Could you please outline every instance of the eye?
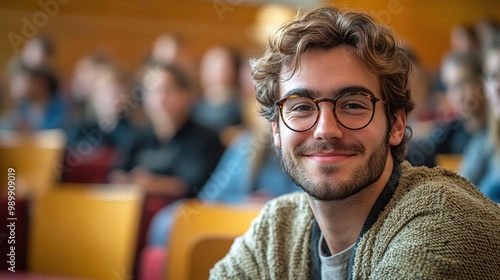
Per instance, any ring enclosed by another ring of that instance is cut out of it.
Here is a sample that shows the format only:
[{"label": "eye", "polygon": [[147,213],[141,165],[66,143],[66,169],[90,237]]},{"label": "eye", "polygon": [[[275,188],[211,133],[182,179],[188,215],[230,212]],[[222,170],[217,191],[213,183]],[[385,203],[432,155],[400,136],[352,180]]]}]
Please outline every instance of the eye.
[{"label": "eye", "polygon": [[284,111],[288,113],[289,114],[293,114],[299,116],[303,116],[312,112],[315,112],[317,109],[316,105],[311,99],[304,97],[294,97],[289,99],[288,99],[284,105]]},{"label": "eye", "polygon": [[351,110],[367,110],[371,109],[371,108],[370,104],[367,104],[367,102],[363,102],[355,100],[346,100],[339,104],[338,105],[340,109]]},{"label": "eye", "polygon": [[366,109],[366,106],[357,102],[351,102],[353,101],[346,103],[341,106],[342,109]]},{"label": "eye", "polygon": [[355,93],[351,94],[347,94],[338,99],[337,104],[338,108],[344,110],[371,110],[372,106],[372,103],[370,98],[363,94]]},{"label": "eye", "polygon": [[307,103],[301,103],[294,105],[291,111],[298,112],[303,112],[312,111],[316,110],[316,109],[313,104]]}]

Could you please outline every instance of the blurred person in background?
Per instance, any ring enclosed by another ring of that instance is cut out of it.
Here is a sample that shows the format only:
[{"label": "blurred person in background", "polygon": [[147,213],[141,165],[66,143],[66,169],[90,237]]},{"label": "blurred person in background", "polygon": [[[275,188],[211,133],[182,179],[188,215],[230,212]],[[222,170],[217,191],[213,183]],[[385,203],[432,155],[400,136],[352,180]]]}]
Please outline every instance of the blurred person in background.
[{"label": "blurred person in background", "polygon": [[[129,95],[129,82],[124,72],[117,66],[111,63],[105,63],[93,68],[93,75],[92,82],[88,87],[88,96],[89,110],[92,117],[80,124],[76,124],[68,129],[68,143],[66,151],[65,166],[63,177],[63,181],[89,183],[106,183],[111,168],[119,163],[119,157],[125,152],[128,142],[138,130],[133,125],[130,119],[130,112],[138,105],[132,101]],[[88,147],[82,151],[82,147]]]},{"label": "blurred person in background", "polygon": [[474,145],[470,147],[470,153],[475,155],[475,158],[469,160],[463,163],[469,168],[462,171],[463,175],[475,181],[478,187],[484,194],[495,202],[500,204],[500,107],[500,38],[496,38],[485,54],[485,58],[483,67],[486,98],[488,106],[488,127],[486,135],[482,138],[482,142],[478,142]]},{"label": "blurred person in background", "polygon": [[450,43],[451,48],[450,53],[476,53],[479,47],[479,43],[478,38],[473,27],[464,25],[458,25],[453,27],[450,33]]},{"label": "blurred person in background", "polygon": [[54,66],[54,62],[56,51],[55,44],[51,37],[47,35],[38,35],[27,41],[23,47],[19,56],[15,56],[11,59],[8,67],[9,81],[8,97],[4,98],[6,103],[8,102],[10,106],[4,110],[2,117],[0,117],[0,129],[17,130],[28,132],[47,129],[64,128],[67,124],[67,105],[59,89],[59,81]]},{"label": "blurred person in background", "polygon": [[125,151],[122,162],[117,170],[113,171],[110,176],[111,183],[136,183],[148,193],[154,193],[175,198],[196,196],[215,167],[224,149],[217,135],[212,131],[192,121],[190,116],[195,97],[192,89],[192,85],[187,75],[177,66],[161,63],[151,63],[144,74],[143,85],[144,89],[143,100],[144,111],[151,123],[151,128],[135,137]]},{"label": "blurred person in background", "polygon": [[450,105],[451,115],[455,114],[462,123],[464,130],[468,133],[475,133],[484,129],[486,116],[485,111],[486,108],[485,99],[481,77],[482,73],[479,58],[476,53],[457,53],[449,55],[444,61],[442,71],[442,75],[447,88],[447,94],[448,104]]},{"label": "blurred person in background", "polygon": [[27,132],[31,132],[48,129],[53,129],[64,128],[67,123],[67,108],[66,103],[58,90],[58,82],[56,76],[50,68],[39,66],[29,66],[21,60],[16,60],[11,64],[10,71],[10,86],[9,91],[12,104],[12,108],[5,113],[0,122],[0,128],[8,130],[14,130]]},{"label": "blurred person in background", "polygon": [[195,106],[193,112],[193,118],[199,123],[212,129],[220,135],[227,127],[238,125],[242,122],[241,94],[238,81],[239,77],[239,56],[235,51],[227,47],[217,46],[207,50],[201,61],[200,70],[201,90],[202,96]]},{"label": "blurred person in background", "polygon": [[188,43],[184,37],[177,34],[166,33],[158,36],[153,43],[149,60],[163,63],[177,65],[189,78],[193,84],[193,88],[196,93],[198,92],[198,70],[190,48]]},{"label": "blurred person in background", "polygon": [[97,75],[98,69],[101,65],[105,65],[111,63],[110,59],[107,54],[99,51],[97,52],[91,53],[80,58],[75,65],[73,75],[70,84],[70,93],[72,113],[71,117],[73,122],[80,124],[87,122],[93,121],[95,118],[94,114],[91,108],[90,99],[91,88],[94,86]]},{"label": "blurred person in background", "polygon": [[26,43],[21,52],[21,59],[28,67],[33,68],[46,68],[53,69],[54,65],[55,52],[55,45],[51,37],[45,35],[41,36],[36,36],[28,41]]},{"label": "blurred person in background", "polygon": [[[472,54],[476,55],[479,51],[479,43],[477,35],[474,28],[470,26],[466,25],[455,25],[450,31],[450,49],[444,54],[444,59],[449,56],[456,54]],[[441,76],[443,71],[441,70],[436,73],[436,80],[435,91],[439,93],[443,93],[446,91],[446,87],[444,84],[443,77]],[[446,105],[443,106],[443,108],[446,109]]]},{"label": "blurred person in background", "polygon": [[[470,53],[450,53],[443,62],[441,69],[442,73],[441,75],[446,87],[446,96],[449,107],[446,119],[435,126],[432,131],[429,137],[409,142],[408,154],[406,158],[414,165],[425,165],[431,167],[436,165],[435,159],[438,154],[463,154],[471,138],[475,142],[484,137],[485,129],[485,99],[481,79],[481,67],[477,55]],[[467,152],[465,157],[473,156]],[[467,164],[474,164],[472,161]]]},{"label": "blurred person in background", "polygon": [[181,63],[185,58],[185,53],[183,41],[179,37],[172,34],[162,34],[156,38],[153,44],[151,54],[151,59],[155,61],[159,61],[164,63],[175,64],[183,64]]}]

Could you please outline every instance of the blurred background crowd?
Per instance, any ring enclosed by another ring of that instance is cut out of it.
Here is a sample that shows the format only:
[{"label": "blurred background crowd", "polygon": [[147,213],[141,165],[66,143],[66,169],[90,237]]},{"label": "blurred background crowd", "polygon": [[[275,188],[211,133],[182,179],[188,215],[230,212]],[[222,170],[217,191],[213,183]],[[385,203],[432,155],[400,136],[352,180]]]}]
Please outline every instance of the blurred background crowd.
[{"label": "blurred background crowd", "polygon": [[[236,204],[265,202],[272,197],[299,190],[283,173],[272,147],[268,127],[257,113],[248,59],[261,53],[269,31],[296,14],[296,6],[308,10],[324,1],[284,1],[269,4],[264,1],[159,1],[87,2],[43,0],[38,2],[0,3],[1,30],[4,37],[0,45],[0,62],[4,74],[0,79],[0,134],[5,140],[14,134],[25,139],[44,131],[63,131],[59,156],[49,169],[56,180],[51,182],[54,188],[84,184],[88,186],[115,185],[133,186],[145,194],[133,263],[127,270],[138,277],[152,279],[164,272],[168,256],[169,236],[176,210],[183,199],[196,198],[205,201]],[[493,1],[462,2],[404,1],[382,0],[369,3],[345,0],[331,2],[343,7],[366,11],[396,30],[413,64],[411,86],[416,108],[407,121],[414,133],[405,158],[415,165],[450,167],[468,179],[495,202],[500,203],[500,18],[500,4]],[[30,199],[29,183],[18,180],[18,192]],[[21,253],[18,260],[21,270],[29,270],[29,258]]]}]

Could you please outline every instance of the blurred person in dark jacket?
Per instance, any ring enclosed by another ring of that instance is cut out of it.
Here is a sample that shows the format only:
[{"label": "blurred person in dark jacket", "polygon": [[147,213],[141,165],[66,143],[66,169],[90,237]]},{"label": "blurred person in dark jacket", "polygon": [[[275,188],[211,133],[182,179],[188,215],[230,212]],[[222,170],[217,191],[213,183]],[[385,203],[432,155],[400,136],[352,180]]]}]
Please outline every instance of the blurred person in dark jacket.
[{"label": "blurred person in dark jacket", "polygon": [[123,160],[118,169],[111,174],[111,181],[118,183],[135,183],[141,186],[146,192],[167,195],[171,197],[194,197],[199,191],[216,165],[224,150],[216,133],[194,122],[190,117],[191,111],[195,98],[189,78],[181,69],[173,65],[153,62],[148,66],[143,79],[144,92],[143,97],[143,105],[146,114],[151,123],[151,128],[134,138],[124,154]]}]

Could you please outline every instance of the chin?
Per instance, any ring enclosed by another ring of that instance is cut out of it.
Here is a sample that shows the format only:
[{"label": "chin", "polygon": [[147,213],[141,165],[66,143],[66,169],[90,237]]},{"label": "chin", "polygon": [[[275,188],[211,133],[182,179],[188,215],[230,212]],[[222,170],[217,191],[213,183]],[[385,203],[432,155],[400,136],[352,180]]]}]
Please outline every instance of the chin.
[{"label": "chin", "polygon": [[342,201],[352,197],[362,191],[366,187],[354,189],[348,189],[344,188],[339,190],[339,185],[335,187],[331,185],[328,186],[323,186],[321,190],[317,189],[311,190],[307,190],[303,188],[306,193],[311,197],[316,200],[321,201]]}]

